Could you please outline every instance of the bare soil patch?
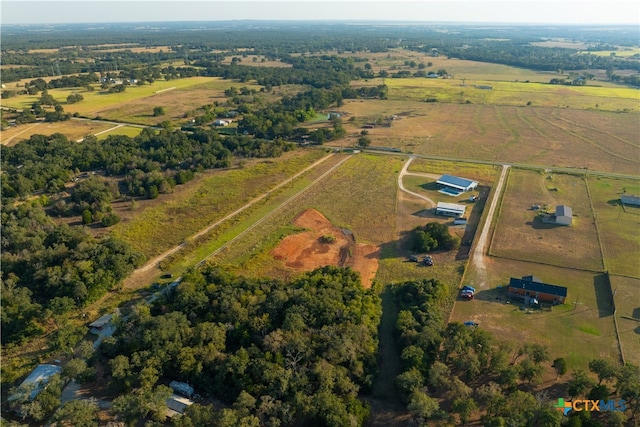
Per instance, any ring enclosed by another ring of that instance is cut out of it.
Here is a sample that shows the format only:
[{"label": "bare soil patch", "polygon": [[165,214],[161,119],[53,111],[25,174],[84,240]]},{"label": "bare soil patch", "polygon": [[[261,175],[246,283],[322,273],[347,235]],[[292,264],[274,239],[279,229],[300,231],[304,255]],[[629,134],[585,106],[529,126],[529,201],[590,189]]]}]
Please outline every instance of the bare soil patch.
[{"label": "bare soil patch", "polygon": [[[379,247],[375,245],[356,243],[354,235],[349,231],[335,226],[325,217],[315,209],[308,209],[299,214],[293,221],[294,225],[308,230],[301,233],[285,237],[282,241],[272,252],[274,258],[283,262],[285,266],[297,271],[308,271],[322,266],[331,265],[343,267],[349,267],[360,273],[363,287],[370,288],[378,267]],[[324,236],[332,236],[335,240],[330,243],[322,242]]]}]

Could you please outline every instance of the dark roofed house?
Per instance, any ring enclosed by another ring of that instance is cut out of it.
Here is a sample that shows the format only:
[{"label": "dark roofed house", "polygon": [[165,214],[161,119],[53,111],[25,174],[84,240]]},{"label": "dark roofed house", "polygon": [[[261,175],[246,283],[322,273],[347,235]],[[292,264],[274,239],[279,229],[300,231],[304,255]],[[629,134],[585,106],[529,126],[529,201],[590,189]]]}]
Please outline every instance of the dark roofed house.
[{"label": "dark roofed house", "polygon": [[510,298],[520,298],[525,300],[525,302],[530,302],[534,301],[551,303],[556,304],[563,304],[567,296],[567,288],[562,286],[553,285],[544,283],[539,279],[534,276],[523,276],[522,279],[512,278],[511,277],[508,290]]},{"label": "dark roofed house", "polygon": [[622,195],[621,198],[621,202],[625,205],[629,205],[640,206],[640,196],[632,195]]}]

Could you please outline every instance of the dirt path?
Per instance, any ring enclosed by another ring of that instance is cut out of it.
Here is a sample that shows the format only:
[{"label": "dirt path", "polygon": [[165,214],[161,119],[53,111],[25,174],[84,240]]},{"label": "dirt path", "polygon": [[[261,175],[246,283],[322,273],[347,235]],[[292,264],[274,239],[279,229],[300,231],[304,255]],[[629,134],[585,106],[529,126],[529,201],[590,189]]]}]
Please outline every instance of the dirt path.
[{"label": "dirt path", "polygon": [[44,122],[37,122],[37,123],[33,125],[28,127],[20,132],[1,142],[2,145],[8,145],[10,141],[11,141],[22,134],[23,134],[26,132],[43,123]]},{"label": "dirt path", "polygon": [[475,249],[472,255],[472,262],[477,274],[478,282],[475,286],[479,289],[483,289],[487,287],[486,265],[485,254],[487,249],[488,237],[496,207],[500,198],[506,175],[510,165],[502,165],[502,169],[500,177],[496,185],[496,187],[489,209],[488,214],[482,228],[482,231],[477,241]]},{"label": "dirt path", "polygon": [[398,179],[398,186],[401,191],[405,192],[421,199],[427,202],[429,206],[427,207],[432,208],[436,206],[436,203],[431,199],[423,195],[411,191],[406,189],[403,184],[403,177],[406,175],[411,175],[426,176],[430,178],[431,174],[411,173],[407,172],[409,165],[411,164],[415,157],[411,156],[407,161],[403,167],[403,168],[399,174]]}]

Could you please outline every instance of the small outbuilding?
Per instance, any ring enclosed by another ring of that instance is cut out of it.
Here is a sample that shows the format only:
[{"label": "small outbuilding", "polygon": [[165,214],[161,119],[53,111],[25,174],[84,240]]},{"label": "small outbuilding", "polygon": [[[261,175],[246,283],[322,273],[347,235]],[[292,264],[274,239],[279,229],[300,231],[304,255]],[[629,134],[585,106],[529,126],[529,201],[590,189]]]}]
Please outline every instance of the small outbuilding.
[{"label": "small outbuilding", "polygon": [[568,206],[564,205],[556,206],[555,213],[555,223],[561,225],[571,225],[573,217],[572,209]]},{"label": "small outbuilding", "polygon": [[189,384],[182,382],[174,381],[170,381],[172,382],[168,385],[174,392],[189,398],[194,394],[194,390]]},{"label": "small outbuilding", "polygon": [[110,326],[111,321],[113,317],[113,314],[105,314],[93,322],[88,325],[91,332],[99,336],[101,332]]},{"label": "small outbuilding", "polygon": [[440,215],[453,217],[458,218],[462,218],[466,211],[466,206],[457,204],[441,202],[438,202],[436,208],[436,214]]},{"label": "small outbuilding", "polygon": [[167,416],[172,418],[178,415],[184,414],[185,410],[195,402],[185,397],[179,396],[174,393],[171,397],[166,400],[167,408]]},{"label": "small outbuilding", "polygon": [[543,283],[538,277],[531,276],[524,276],[520,279],[512,278],[510,280],[508,291],[510,298],[524,299],[527,303],[531,302],[536,303],[543,302],[555,304],[563,304],[567,296],[567,289],[566,287]]},{"label": "small outbuilding", "polygon": [[621,201],[623,205],[627,205],[640,206],[640,196],[632,195],[622,195],[621,197]]}]

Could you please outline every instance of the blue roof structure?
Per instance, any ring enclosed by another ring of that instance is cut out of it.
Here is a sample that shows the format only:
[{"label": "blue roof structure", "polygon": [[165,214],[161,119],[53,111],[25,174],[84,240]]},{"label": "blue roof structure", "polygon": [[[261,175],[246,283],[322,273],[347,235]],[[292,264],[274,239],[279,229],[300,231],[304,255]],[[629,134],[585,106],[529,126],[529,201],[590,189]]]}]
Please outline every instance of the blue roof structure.
[{"label": "blue roof structure", "polygon": [[478,182],[467,179],[444,174],[436,183],[439,184],[459,189],[466,191],[477,186]]},{"label": "blue roof structure", "polygon": [[61,373],[62,369],[59,365],[42,364],[37,366],[21,384],[13,395],[8,398],[8,401],[12,401],[22,399],[27,396],[29,400],[33,400],[44,388],[52,376],[56,374]]}]

